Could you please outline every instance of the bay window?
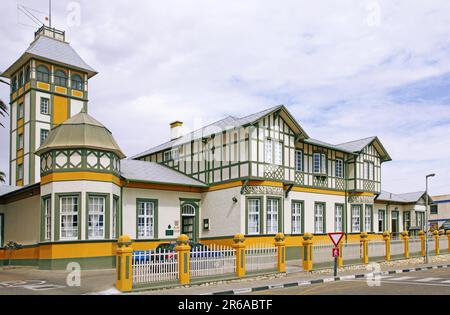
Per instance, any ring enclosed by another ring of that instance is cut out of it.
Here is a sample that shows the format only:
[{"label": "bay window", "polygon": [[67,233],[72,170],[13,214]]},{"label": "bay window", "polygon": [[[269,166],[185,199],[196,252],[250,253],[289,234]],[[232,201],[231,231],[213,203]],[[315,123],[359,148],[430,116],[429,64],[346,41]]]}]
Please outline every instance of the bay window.
[{"label": "bay window", "polygon": [[88,199],[88,239],[101,239],[105,237],[105,197],[99,196],[89,196]]},{"label": "bay window", "polygon": [[65,196],[60,198],[60,239],[65,240],[77,239],[79,235],[78,236],[79,214],[79,200],[78,196]]}]

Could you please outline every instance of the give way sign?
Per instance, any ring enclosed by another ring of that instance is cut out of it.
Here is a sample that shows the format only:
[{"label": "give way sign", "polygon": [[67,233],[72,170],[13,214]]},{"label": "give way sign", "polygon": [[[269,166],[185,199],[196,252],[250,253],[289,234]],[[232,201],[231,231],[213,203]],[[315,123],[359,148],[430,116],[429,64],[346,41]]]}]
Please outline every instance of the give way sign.
[{"label": "give way sign", "polygon": [[344,235],[344,233],[340,232],[335,232],[331,233],[328,233],[328,235],[333,243],[335,247],[339,247],[338,246]]}]

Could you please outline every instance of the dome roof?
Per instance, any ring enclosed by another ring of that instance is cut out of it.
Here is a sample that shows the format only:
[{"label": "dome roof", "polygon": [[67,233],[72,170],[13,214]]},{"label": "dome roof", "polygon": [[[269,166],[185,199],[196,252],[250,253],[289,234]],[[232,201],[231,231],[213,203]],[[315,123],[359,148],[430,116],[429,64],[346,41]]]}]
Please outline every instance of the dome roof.
[{"label": "dome roof", "polygon": [[85,148],[114,152],[120,159],[125,158],[125,156],[114,139],[111,132],[103,125],[95,119],[87,114],[86,112],[82,111],[51,130],[48,137],[36,152],[37,156],[54,149],[65,149],[72,148],[76,149]]}]

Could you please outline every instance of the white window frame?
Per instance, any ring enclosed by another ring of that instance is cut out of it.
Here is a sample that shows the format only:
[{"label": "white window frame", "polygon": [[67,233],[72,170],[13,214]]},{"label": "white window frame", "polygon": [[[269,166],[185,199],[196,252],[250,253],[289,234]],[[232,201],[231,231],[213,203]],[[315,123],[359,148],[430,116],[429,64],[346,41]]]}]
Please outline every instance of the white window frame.
[{"label": "white window frame", "polygon": [[20,119],[24,117],[24,105],[25,104],[21,103],[19,104],[18,105],[18,119]]},{"label": "white window frame", "polygon": [[370,161],[364,161],[364,176],[363,178],[367,180],[374,180],[374,163]]},{"label": "white window frame", "polygon": [[253,235],[260,234],[261,232],[260,220],[261,216],[261,199],[257,198],[248,198],[247,201],[248,212],[247,225],[247,231],[249,235]]},{"label": "white window frame", "polygon": [[267,201],[266,222],[266,233],[269,234],[274,234],[278,233],[279,208],[280,204],[279,199],[273,198],[268,198]]},{"label": "white window frame", "polygon": [[315,203],[314,208],[314,233],[317,234],[321,234],[325,233],[324,222],[325,208],[325,204],[323,203]]},{"label": "white window frame", "polygon": [[118,237],[117,229],[118,225],[117,227],[118,219],[117,221],[118,207],[119,199],[113,197],[112,216],[112,225],[111,238],[115,239],[116,238]]},{"label": "white window frame", "polygon": [[23,164],[19,164],[18,167],[18,179],[21,180],[24,178],[24,166]]},{"label": "white window frame", "polygon": [[[79,213],[80,209],[79,200],[80,202],[79,196],[75,195],[71,196],[61,196],[59,200],[60,204],[60,240],[74,240],[78,239],[79,235],[79,226],[82,222],[79,222]],[[69,222],[68,223],[67,227],[63,227],[63,221]],[[70,219],[71,220],[63,220],[63,218]],[[65,236],[62,235],[66,232]],[[64,200],[66,202],[64,205]],[[75,226],[75,221],[77,222]]]},{"label": "white window frame", "polygon": [[19,134],[18,137],[18,147],[19,151],[21,149],[23,149],[24,145],[24,134]]},{"label": "white window frame", "polygon": [[106,207],[106,196],[90,195],[88,198],[88,221],[87,225],[88,230],[87,237],[89,239],[105,239],[105,229]]},{"label": "white window frame", "polygon": [[335,232],[343,232],[343,228],[344,228],[343,224],[344,220],[343,222],[344,205],[342,204],[335,204]]},{"label": "white window frame", "polygon": [[320,153],[316,152],[314,153],[313,154],[313,173],[326,175],[325,174],[327,173],[327,165],[326,167],[327,161],[326,156],[324,153]]},{"label": "white window frame", "polygon": [[371,205],[365,205],[364,214],[364,231],[368,232],[372,232],[372,224],[373,206]]},{"label": "white window frame", "polygon": [[282,165],[283,163],[283,146],[282,142],[278,141],[273,141],[274,149],[274,164],[277,165]]},{"label": "white window frame", "polygon": [[292,210],[291,217],[292,215],[291,226],[291,233],[294,234],[299,234],[303,233],[302,228],[302,218],[304,203],[301,201],[293,201],[292,204]]},{"label": "white window frame", "polygon": [[139,239],[153,239],[155,236],[155,225],[156,205],[154,201],[148,200],[139,200],[137,203],[137,217],[138,215],[137,222],[137,231],[138,235],[137,235]]},{"label": "white window frame", "polygon": [[273,141],[270,139],[266,139],[265,143],[264,156],[265,160],[264,161],[269,164],[272,164],[273,162]]},{"label": "white window frame", "polygon": [[43,213],[44,217],[43,225],[44,223],[44,240],[46,241],[50,241],[51,239],[52,225],[51,218],[51,197],[48,197],[43,200],[43,205],[44,209]]},{"label": "white window frame", "polygon": [[[382,209],[379,209],[378,212],[378,232],[383,233],[386,228],[386,211]],[[382,221],[382,230],[380,230],[379,225],[380,221]],[[380,214],[380,213],[382,213],[381,217]]]},{"label": "white window frame", "polygon": [[303,170],[303,151],[301,150],[296,150],[295,153],[295,170],[299,172],[302,172]]},{"label": "white window frame", "polygon": [[344,176],[344,163],[343,159],[336,159],[335,166],[335,176],[338,178],[343,178]]},{"label": "white window frame", "polygon": [[40,100],[40,113],[43,115],[50,115],[50,102],[49,98],[41,97]]},{"label": "white window frame", "polygon": [[352,231],[353,233],[357,233],[361,232],[361,205],[352,205],[351,208],[351,223]]}]

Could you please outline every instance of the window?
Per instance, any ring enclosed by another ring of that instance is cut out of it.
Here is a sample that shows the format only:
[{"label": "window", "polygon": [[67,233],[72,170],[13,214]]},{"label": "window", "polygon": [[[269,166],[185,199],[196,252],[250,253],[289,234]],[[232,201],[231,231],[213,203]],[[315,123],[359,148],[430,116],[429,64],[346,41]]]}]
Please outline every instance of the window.
[{"label": "window", "polygon": [[155,201],[138,201],[138,238],[153,238],[154,234],[155,206]]},{"label": "window", "polygon": [[18,104],[18,119],[23,118],[24,116],[24,108],[23,103],[19,103],[21,104]]},{"label": "window", "polygon": [[117,238],[118,236],[118,207],[119,199],[117,198],[113,198],[112,217],[112,238]]},{"label": "window", "polygon": [[43,236],[44,240],[49,241],[51,240],[51,198],[47,198],[43,200],[44,214],[44,223],[43,221],[44,227],[44,234]]},{"label": "window", "polygon": [[18,178],[19,180],[23,179],[23,164],[19,164],[17,167],[18,174]]},{"label": "window", "polygon": [[260,214],[261,200],[259,199],[248,199],[248,234],[259,234],[260,232]]},{"label": "window", "polygon": [[11,83],[11,88],[12,92],[16,91],[17,89],[17,77],[13,77],[15,78],[12,78]]},{"label": "window", "polygon": [[373,162],[365,161],[364,164],[364,179],[370,180],[374,180],[374,164]]},{"label": "window", "polygon": [[300,150],[296,150],[295,153],[295,170],[300,172],[303,171],[303,152]]},{"label": "window", "polygon": [[343,207],[345,207],[341,204],[336,204],[335,207],[335,232],[343,232]]},{"label": "window", "polygon": [[336,163],[335,176],[339,178],[343,178],[343,160],[341,159],[336,159]]},{"label": "window", "polygon": [[42,98],[44,97],[40,98],[40,113],[44,115],[48,115],[50,114],[49,99],[47,98]]},{"label": "window", "polygon": [[410,229],[411,225],[411,212],[409,211],[407,211],[403,213],[403,220],[404,226],[404,230],[408,231]]},{"label": "window", "polygon": [[303,232],[302,229],[302,220],[303,206],[303,202],[297,201],[293,201],[292,204],[292,234],[298,234]]},{"label": "window", "polygon": [[104,238],[105,213],[105,197],[97,196],[90,196],[88,199],[88,239],[100,239]]},{"label": "window", "polygon": [[179,153],[178,149],[172,149],[172,150],[164,152],[164,161],[170,161],[175,160],[179,158]]},{"label": "window", "polygon": [[55,73],[54,80],[55,84],[60,86],[65,87],[67,86],[67,76],[65,72],[61,70],[57,70]]},{"label": "window", "polygon": [[314,214],[314,233],[319,234],[325,233],[324,224],[324,208],[325,208],[324,204],[320,203],[316,203],[315,205]]},{"label": "window", "polygon": [[326,155],[322,153],[314,153],[313,156],[313,172],[316,173],[322,174],[326,174],[326,169],[327,171],[326,164]]},{"label": "window", "polygon": [[47,138],[49,133],[49,130],[43,129],[41,129],[40,132],[40,145],[42,145]]},{"label": "window", "polygon": [[269,164],[282,165],[283,159],[283,147],[282,143],[278,141],[274,141],[270,139],[266,139],[265,144],[265,162]]},{"label": "window", "polygon": [[83,81],[80,75],[76,74],[73,74],[71,78],[71,88],[74,89],[79,90],[83,90]]},{"label": "window", "polygon": [[27,66],[25,70],[25,82],[29,82],[30,80],[30,66]]},{"label": "window", "polygon": [[47,67],[42,65],[40,65],[39,67],[38,65],[36,72],[37,76],[37,80],[40,81],[49,83],[50,81],[49,71]]},{"label": "window", "polygon": [[269,164],[272,164],[273,162],[273,147],[272,140],[270,139],[266,139],[265,146],[265,162]]},{"label": "window", "polygon": [[425,228],[425,213],[423,212],[416,212],[416,218],[417,226],[422,228],[420,229],[424,230]]},{"label": "window", "polygon": [[267,201],[267,214],[266,221],[267,219],[266,233],[270,234],[274,234],[278,232],[278,225],[279,205],[279,201],[278,199],[274,199],[268,198]]},{"label": "window", "polygon": [[24,138],[23,134],[19,134],[18,137],[18,147],[19,151],[21,149],[23,149],[24,142]]},{"label": "window", "polygon": [[385,211],[383,210],[378,210],[378,232],[380,232],[380,233],[385,231]]},{"label": "window", "polygon": [[22,70],[19,75],[18,84],[18,86],[19,88],[23,86],[24,82],[24,76]]},{"label": "window", "polygon": [[372,205],[367,205],[365,206],[364,221],[364,231],[368,232],[372,232]]},{"label": "window", "polygon": [[78,224],[79,198],[76,196],[66,196],[60,198],[60,217],[61,227],[60,231],[61,235],[60,235],[62,240],[73,239],[78,239]]},{"label": "window", "polygon": [[437,204],[434,204],[430,205],[430,214],[438,214],[438,206]]},{"label": "window", "polygon": [[361,206],[357,205],[353,205],[351,208],[352,229],[352,232],[361,232],[360,223],[361,223],[360,219],[361,211]]}]

